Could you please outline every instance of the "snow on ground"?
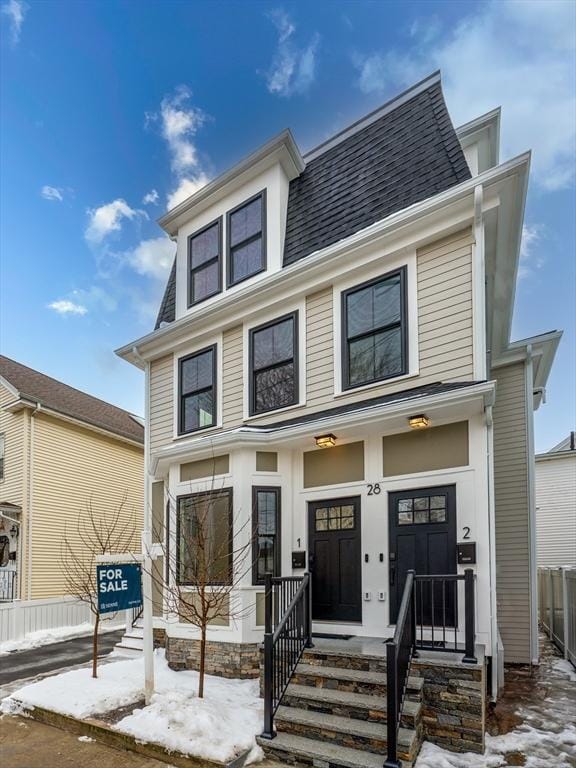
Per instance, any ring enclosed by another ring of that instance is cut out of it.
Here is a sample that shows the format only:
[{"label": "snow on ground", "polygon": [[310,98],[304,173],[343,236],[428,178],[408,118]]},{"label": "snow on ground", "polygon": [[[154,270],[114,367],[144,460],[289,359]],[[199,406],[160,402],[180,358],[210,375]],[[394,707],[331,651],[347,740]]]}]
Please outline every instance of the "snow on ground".
[{"label": "snow on ground", "polygon": [[[197,699],[198,673],[193,671],[172,671],[167,665],[163,649],[155,652],[155,693],[150,704],[134,711],[112,727],[143,742],[157,743],[168,749],[224,762],[247,750],[252,750],[250,758],[255,761],[262,755],[255,743],[255,735],[262,730],[262,709],[258,680],[231,680],[207,675],[205,679],[205,699]],[[0,704],[0,710],[6,714],[19,713],[25,707],[39,706],[82,719],[132,704],[143,698],[144,671],[142,658],[110,663],[100,668],[98,679],[92,679],[90,669],[79,669],[45,679],[17,690]]]},{"label": "snow on ground", "polygon": [[[81,624],[37,631],[29,633],[23,638],[16,640],[5,641],[0,644],[0,656],[16,651],[28,650],[46,645],[65,641],[67,640],[92,634],[93,630],[93,625],[89,622],[85,622]],[[100,627],[100,632],[114,631],[120,629],[121,625]]]}]

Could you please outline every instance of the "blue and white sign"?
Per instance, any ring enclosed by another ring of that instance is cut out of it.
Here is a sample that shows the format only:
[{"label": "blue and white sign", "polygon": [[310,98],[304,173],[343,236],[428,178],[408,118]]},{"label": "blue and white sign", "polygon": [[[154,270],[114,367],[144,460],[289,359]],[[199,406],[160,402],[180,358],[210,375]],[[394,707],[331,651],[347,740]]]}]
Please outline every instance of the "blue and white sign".
[{"label": "blue and white sign", "polygon": [[141,565],[132,563],[128,564],[116,563],[96,565],[97,573],[98,608],[100,613],[114,612],[142,606],[142,570]]}]

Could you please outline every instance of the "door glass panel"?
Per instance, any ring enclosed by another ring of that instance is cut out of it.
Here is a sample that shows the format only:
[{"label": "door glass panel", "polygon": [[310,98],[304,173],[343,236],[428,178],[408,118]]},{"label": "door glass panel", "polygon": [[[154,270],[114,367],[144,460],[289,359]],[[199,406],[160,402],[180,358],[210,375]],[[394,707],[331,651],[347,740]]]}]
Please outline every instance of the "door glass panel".
[{"label": "door glass panel", "polygon": [[414,522],[417,524],[424,524],[428,522],[428,510],[416,510],[414,514]]},{"label": "door glass panel", "polygon": [[414,510],[427,510],[429,505],[429,498],[425,497],[414,498]]},{"label": "door glass panel", "polygon": [[430,509],[445,509],[446,505],[446,497],[443,495],[439,496],[432,496],[430,499]]},{"label": "door glass panel", "polygon": [[398,512],[398,522],[400,525],[413,524],[413,515],[412,511]]},{"label": "door glass panel", "polygon": [[323,531],[327,530],[328,526],[327,522],[328,512],[327,508],[321,508],[315,510],[315,526],[317,531]]},{"label": "door glass panel", "polygon": [[353,529],[355,526],[355,509],[353,505],[345,505],[326,508],[320,508],[315,510],[315,526],[317,531],[324,530],[332,530]]},{"label": "door glass panel", "polygon": [[446,522],[446,509],[432,509],[430,512],[430,522],[435,523]]},{"label": "door glass panel", "polygon": [[398,510],[399,512],[408,511],[412,511],[413,501],[412,499],[403,499],[398,501]]}]

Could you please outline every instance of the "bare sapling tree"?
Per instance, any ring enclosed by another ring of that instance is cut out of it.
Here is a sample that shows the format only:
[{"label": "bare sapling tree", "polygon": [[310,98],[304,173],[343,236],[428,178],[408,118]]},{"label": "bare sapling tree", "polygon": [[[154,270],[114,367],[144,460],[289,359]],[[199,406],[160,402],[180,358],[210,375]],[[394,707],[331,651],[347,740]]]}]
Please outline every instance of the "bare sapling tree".
[{"label": "bare sapling tree", "polygon": [[126,510],[126,496],[111,512],[109,508],[95,509],[91,498],[87,501],[85,513],[79,513],[74,528],[65,528],[64,535],[61,545],[61,563],[64,576],[66,593],[87,604],[94,617],[92,656],[92,677],[97,678],[98,636],[100,617],[98,602],[96,572],[97,558],[101,555],[116,554],[125,555],[134,552],[139,545],[135,514]]},{"label": "bare sapling tree", "polygon": [[158,569],[152,569],[153,582],[162,590],[167,610],[181,621],[193,625],[200,633],[198,697],[203,699],[206,661],[207,631],[210,624],[237,621],[254,609],[253,605],[243,606],[238,588],[252,568],[252,549],[251,521],[233,513],[231,489],[216,488],[213,476],[209,489],[178,498],[168,497],[166,514],[168,519],[175,510],[177,519],[175,540],[167,541],[165,523],[153,525],[153,539],[161,544],[164,557],[164,574]]}]

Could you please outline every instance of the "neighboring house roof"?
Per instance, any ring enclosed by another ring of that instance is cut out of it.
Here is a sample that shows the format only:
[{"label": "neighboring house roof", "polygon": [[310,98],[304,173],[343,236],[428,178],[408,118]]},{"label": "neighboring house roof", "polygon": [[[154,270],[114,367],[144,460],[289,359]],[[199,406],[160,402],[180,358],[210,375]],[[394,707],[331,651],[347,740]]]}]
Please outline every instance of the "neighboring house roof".
[{"label": "neighboring house roof", "polygon": [[144,443],[144,428],[140,420],[126,411],[45,375],[0,354],[0,375],[17,391],[20,398],[37,403],[48,409],[98,428],[140,443]]},{"label": "neighboring house roof", "polygon": [[[424,81],[338,134],[305,156],[306,166],[302,173],[290,182],[283,264],[288,265],[353,234],[399,211],[469,179],[471,175],[444,101],[439,74]],[[155,327],[175,321],[175,267],[173,265]]]},{"label": "neighboring house roof", "polygon": [[460,382],[450,382],[446,383],[438,382],[400,391],[394,393],[366,399],[356,402],[312,413],[275,423],[260,425],[251,424],[249,429],[254,430],[270,431],[274,429],[288,427],[315,421],[320,418],[324,419],[365,409],[372,406],[391,404],[400,401],[414,400],[416,406],[419,399],[432,395],[440,394],[475,386],[485,382],[475,381],[464,381]]},{"label": "neighboring house roof", "polygon": [[576,458],[576,432],[572,431],[568,436],[548,451],[544,453],[535,455],[537,460],[548,460],[556,458],[563,458],[570,454]]}]

